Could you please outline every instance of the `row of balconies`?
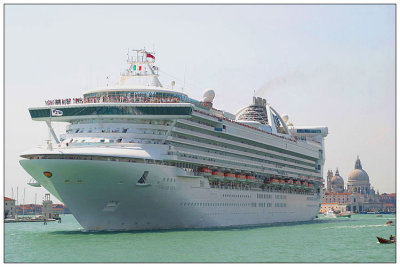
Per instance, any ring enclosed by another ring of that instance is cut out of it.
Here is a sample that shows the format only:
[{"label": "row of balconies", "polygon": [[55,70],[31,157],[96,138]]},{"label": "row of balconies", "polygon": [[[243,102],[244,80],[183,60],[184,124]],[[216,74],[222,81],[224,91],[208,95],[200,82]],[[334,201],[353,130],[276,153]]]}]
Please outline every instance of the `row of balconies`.
[{"label": "row of balconies", "polygon": [[210,142],[210,141],[214,143],[218,142],[226,145],[230,145],[234,146],[248,149],[275,155],[287,158],[293,159],[300,162],[315,164],[315,161],[308,160],[303,158],[286,154],[279,152],[274,151],[261,148],[246,144],[233,141],[209,135],[200,133],[197,133],[193,131],[188,130],[175,127],[172,130],[172,131],[180,133],[187,135],[194,136],[199,138],[204,139],[208,142]]}]

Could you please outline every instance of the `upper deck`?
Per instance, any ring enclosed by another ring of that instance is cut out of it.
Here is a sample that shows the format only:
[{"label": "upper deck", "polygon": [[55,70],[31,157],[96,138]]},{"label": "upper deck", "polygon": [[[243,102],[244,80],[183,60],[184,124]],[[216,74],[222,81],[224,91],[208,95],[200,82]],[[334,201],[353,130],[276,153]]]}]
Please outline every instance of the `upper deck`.
[{"label": "upper deck", "polygon": [[299,141],[305,141],[313,146],[321,147],[321,143],[327,134],[327,128],[319,127],[319,133],[309,134],[311,128],[297,130],[287,123],[287,116],[282,117],[263,99],[253,97],[253,104],[240,110],[236,115],[213,108],[213,101],[215,94],[213,90],[209,90],[204,93],[202,102],[190,98],[185,94],[173,89],[175,83],[171,82],[171,88],[164,87],[158,79],[159,68],[154,64],[155,60],[154,53],[143,50],[133,50],[134,56],[128,56],[128,68],[121,74],[120,83],[111,86],[101,87],[84,93],[82,97],[50,100],[45,101],[46,106],[28,109],[33,120],[50,122],[59,121],[77,123],[82,120],[90,119],[95,123],[102,119],[171,119],[187,119],[194,116],[206,125],[210,125],[214,131],[225,133],[237,131],[237,136],[246,136],[254,134],[260,134],[264,137],[279,137],[282,141],[296,144]]}]

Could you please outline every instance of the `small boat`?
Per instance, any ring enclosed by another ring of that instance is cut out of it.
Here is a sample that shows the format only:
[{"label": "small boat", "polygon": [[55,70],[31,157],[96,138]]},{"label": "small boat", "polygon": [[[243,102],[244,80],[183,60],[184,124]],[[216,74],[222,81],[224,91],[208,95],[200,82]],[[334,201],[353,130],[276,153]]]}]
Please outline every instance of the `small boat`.
[{"label": "small boat", "polygon": [[236,179],[240,182],[246,182],[246,176],[242,174],[235,174]]},{"label": "small boat", "polygon": [[27,184],[33,187],[41,187],[40,183],[35,180],[32,178]]},{"label": "small boat", "polygon": [[246,175],[246,181],[250,183],[255,183],[256,182],[256,178],[254,176],[250,175]]},{"label": "small boat", "polygon": [[344,213],[340,213],[335,216],[338,217],[345,217],[350,218],[351,216],[352,215],[348,212]]},{"label": "small boat", "polygon": [[382,215],[381,214],[377,214],[376,217],[382,217]]},{"label": "small boat", "polygon": [[211,176],[213,179],[222,181],[224,178],[224,173],[222,172],[216,171],[212,171],[212,176]]},{"label": "small boat", "polygon": [[390,220],[386,222],[385,225],[386,226],[388,226],[393,225],[393,221]]},{"label": "small boat", "polygon": [[227,172],[223,174],[224,176],[224,180],[227,181],[235,181],[236,179],[234,174],[229,172]]},{"label": "small boat", "polygon": [[281,184],[280,183],[278,179],[273,178],[271,179],[270,180],[270,184],[274,186],[277,185]]},{"label": "small boat", "polygon": [[377,238],[380,244],[381,243],[395,243],[395,238],[394,236],[392,240],[390,239],[385,239],[377,236]]},{"label": "small boat", "polygon": [[199,174],[203,176],[210,176],[212,175],[212,171],[208,168],[206,167],[202,167],[198,169]]},{"label": "small boat", "polygon": [[336,218],[336,215],[332,209],[330,209],[325,213],[326,217],[332,218]]}]

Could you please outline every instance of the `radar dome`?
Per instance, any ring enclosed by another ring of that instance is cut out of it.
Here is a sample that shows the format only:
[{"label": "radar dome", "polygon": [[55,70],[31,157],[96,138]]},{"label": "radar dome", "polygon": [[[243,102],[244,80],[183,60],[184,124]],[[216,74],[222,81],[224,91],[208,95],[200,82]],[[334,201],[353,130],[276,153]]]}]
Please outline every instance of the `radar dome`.
[{"label": "radar dome", "polygon": [[215,96],[215,94],[214,90],[210,89],[206,89],[203,93],[203,102],[212,102]]},{"label": "radar dome", "polygon": [[285,123],[287,123],[289,118],[288,115],[283,115],[282,118]]}]

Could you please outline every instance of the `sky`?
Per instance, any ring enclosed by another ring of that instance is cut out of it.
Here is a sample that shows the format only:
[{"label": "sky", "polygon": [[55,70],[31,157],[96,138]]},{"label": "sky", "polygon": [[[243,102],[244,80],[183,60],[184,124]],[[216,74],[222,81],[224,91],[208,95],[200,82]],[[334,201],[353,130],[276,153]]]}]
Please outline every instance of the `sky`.
[{"label": "sky", "polygon": [[[126,68],[126,54],[129,48],[155,50],[156,63],[160,70],[160,79],[164,86],[169,86],[172,80],[176,82],[175,89],[184,92],[194,99],[201,100],[203,91],[211,87],[215,92],[214,107],[234,113],[252,102],[253,95],[265,98],[281,115],[286,114],[295,126],[328,126],[329,134],[325,140],[325,154],[324,179],[328,170],[338,170],[346,183],[359,155],[364,170],[369,174],[371,185],[381,193],[395,192],[395,5],[5,5],[5,54],[5,110],[4,130],[5,172],[4,195],[16,198],[18,186],[20,203],[40,203],[46,192],[43,188],[34,188],[27,185],[30,177],[19,164],[20,154],[29,149],[42,144],[49,138],[46,123],[31,121],[28,107],[43,106],[46,99],[81,97],[84,92],[106,84],[106,76],[110,76],[110,82],[118,82],[120,72]],[[64,132],[65,124],[54,125],[57,134]]]}]

